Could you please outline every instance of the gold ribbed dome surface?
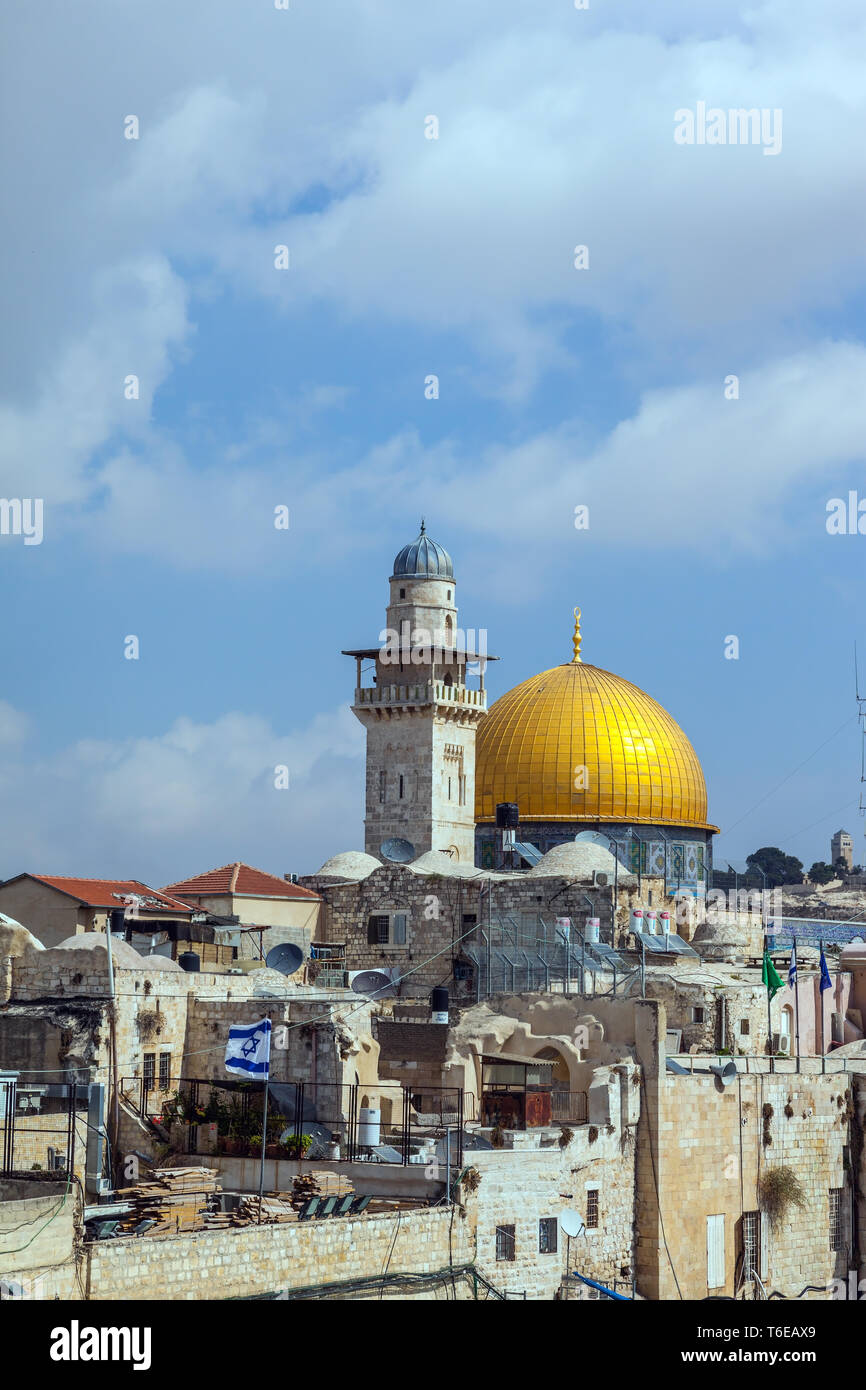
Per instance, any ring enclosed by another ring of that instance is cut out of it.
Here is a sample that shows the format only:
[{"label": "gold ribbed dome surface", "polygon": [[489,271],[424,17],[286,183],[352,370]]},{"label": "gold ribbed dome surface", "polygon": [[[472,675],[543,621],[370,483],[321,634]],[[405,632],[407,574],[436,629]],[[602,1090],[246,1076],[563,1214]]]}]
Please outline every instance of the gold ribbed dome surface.
[{"label": "gold ribbed dome surface", "polygon": [[577,629],[574,660],[527,679],[496,701],[478,727],[476,759],[476,822],[494,822],[497,802],[517,802],[521,821],[622,821],[708,828],[706,787],[700,763],[685,733],[656,701],[627,680],[581,661]]}]

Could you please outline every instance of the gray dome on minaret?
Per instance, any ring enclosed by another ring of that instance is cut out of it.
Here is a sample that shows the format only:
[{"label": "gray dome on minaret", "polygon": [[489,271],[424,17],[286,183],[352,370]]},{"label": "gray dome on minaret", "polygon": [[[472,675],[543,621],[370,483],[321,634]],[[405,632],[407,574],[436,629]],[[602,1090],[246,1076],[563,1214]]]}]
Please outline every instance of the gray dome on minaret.
[{"label": "gray dome on minaret", "polygon": [[445,549],[426,534],[425,524],[422,518],[420,534],[414,542],[403,547],[395,558],[392,577],[420,578],[433,577],[453,579],[453,567],[451,557]]}]

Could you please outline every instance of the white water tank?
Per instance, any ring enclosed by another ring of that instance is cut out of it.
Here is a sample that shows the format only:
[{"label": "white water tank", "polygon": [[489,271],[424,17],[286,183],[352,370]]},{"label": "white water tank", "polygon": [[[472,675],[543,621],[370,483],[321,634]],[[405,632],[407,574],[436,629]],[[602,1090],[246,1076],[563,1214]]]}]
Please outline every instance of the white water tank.
[{"label": "white water tank", "polygon": [[629,927],[630,931],[641,933],[644,929],[644,916],[643,909],[639,908],[632,908],[630,912],[630,922]]},{"label": "white water tank", "polygon": [[585,929],[584,940],[591,942],[598,942],[600,938],[600,919],[594,917],[587,920]]},{"label": "white water tank", "polygon": [[656,909],[647,909],[645,916],[645,929],[648,934],[658,934],[658,915]]},{"label": "white water tank", "polygon": [[381,1120],[381,1112],[379,1108],[363,1107],[359,1110],[358,1141],[359,1145],[372,1147],[380,1144]]},{"label": "white water tank", "polygon": [[663,910],[658,913],[659,933],[666,935],[670,934],[672,929],[671,924],[671,915],[669,911]]}]

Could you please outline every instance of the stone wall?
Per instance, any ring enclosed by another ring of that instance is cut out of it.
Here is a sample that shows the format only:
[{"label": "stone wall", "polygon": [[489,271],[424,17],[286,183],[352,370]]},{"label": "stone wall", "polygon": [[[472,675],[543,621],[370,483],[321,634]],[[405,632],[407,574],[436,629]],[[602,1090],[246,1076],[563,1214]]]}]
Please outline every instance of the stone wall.
[{"label": "stone wall", "polygon": [[182,1235],[95,1243],[88,1246],[82,1270],[83,1281],[91,1299],[186,1300],[238,1298],[380,1276],[382,1272],[426,1275],[473,1263],[474,1252],[471,1223],[460,1218],[455,1209],[445,1207]]},{"label": "stone wall", "polygon": [[[566,1267],[611,1286],[615,1281],[620,1292],[630,1292],[633,1263],[635,1149],[633,1139],[624,1141],[618,1125],[600,1127],[580,1126],[564,1149],[555,1141],[543,1148],[534,1148],[532,1132],[517,1136],[514,1150],[466,1153],[464,1162],[478,1170],[482,1179],[475,1193],[465,1199],[477,1229],[477,1266],[496,1288],[532,1299],[553,1300],[567,1278]],[[514,1261],[496,1260],[496,1229],[502,1225],[514,1225]],[[540,1250],[540,1222],[545,1218],[556,1218],[556,1253]],[[564,1210],[574,1212],[585,1228],[569,1243],[558,1222]],[[589,1191],[598,1193],[598,1225],[587,1229]],[[578,1296],[576,1283],[570,1297]]]},{"label": "stone wall", "polygon": [[65,1184],[40,1184],[0,1180],[0,1279],[23,1287],[25,1297],[39,1299],[71,1299],[79,1296],[76,1290],[73,1244],[76,1197],[75,1188],[67,1193]]},{"label": "stone wall", "polygon": [[[620,885],[615,913],[613,887],[601,888],[561,877],[478,873],[469,878],[453,874],[420,873],[409,866],[384,865],[359,882],[337,883],[315,875],[303,879],[304,885],[321,894],[324,900],[320,919],[321,941],[346,943],[345,965],[348,970],[397,968],[408,975],[400,986],[401,998],[425,998],[433,986],[447,980],[452,959],[461,955],[460,940],[475,921],[484,925],[490,917],[527,914],[550,921],[558,916],[569,916],[579,928],[590,915],[600,917],[603,939],[610,941],[614,935],[620,948],[626,948],[630,908],[637,905],[673,908],[673,900],[663,895],[661,880]],[[369,917],[391,911],[407,913],[406,945],[369,943],[368,936]],[[476,996],[474,981],[450,981],[455,1002],[472,1002]]]},{"label": "stone wall", "polygon": [[[759,1184],[770,1169],[791,1168],[804,1188],[805,1209],[791,1208],[776,1230],[764,1219],[762,1275],[766,1286],[793,1298],[808,1284],[826,1286],[831,1279],[844,1276],[850,1262],[850,1156],[852,1145],[853,1088],[861,1079],[842,1072],[822,1075],[819,1070],[770,1072],[767,1060],[759,1072],[752,1070],[724,1089],[714,1077],[701,1075],[646,1078],[640,1131],[637,1182],[638,1250],[638,1292],[648,1298],[705,1298],[708,1293],[747,1296],[738,1284],[742,1246],[742,1215],[760,1210]],[[721,1216],[724,1233],[724,1283],[710,1290],[707,1281],[707,1217]],[[829,1233],[829,1190],[845,1188],[847,1251],[831,1251]]]}]

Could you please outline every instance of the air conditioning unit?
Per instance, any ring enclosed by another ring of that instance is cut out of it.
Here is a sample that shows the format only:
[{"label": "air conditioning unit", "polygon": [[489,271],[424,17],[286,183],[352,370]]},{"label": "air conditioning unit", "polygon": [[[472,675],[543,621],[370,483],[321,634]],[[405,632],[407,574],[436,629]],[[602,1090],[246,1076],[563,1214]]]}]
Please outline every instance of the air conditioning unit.
[{"label": "air conditioning unit", "polygon": [[17,1106],[18,1112],[36,1112],[41,1111],[42,1092],[26,1091],[19,1088],[16,1096]]},{"label": "air conditioning unit", "polygon": [[790,1055],[791,1041],[789,1034],[773,1033],[773,1050],[775,1054],[785,1056]]},{"label": "air conditioning unit", "polygon": [[609,874],[602,871],[593,871],[593,885],[599,887],[607,887],[609,884]]}]

